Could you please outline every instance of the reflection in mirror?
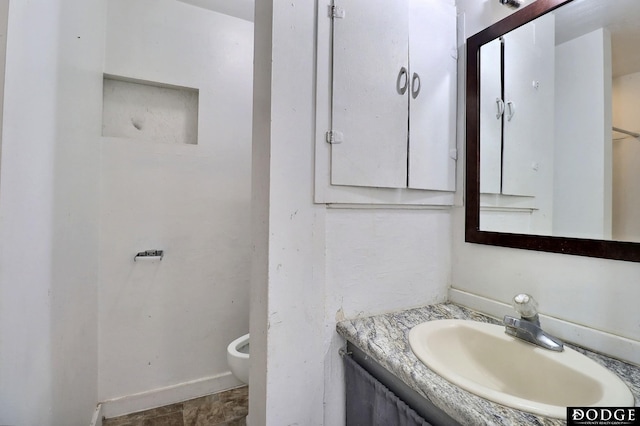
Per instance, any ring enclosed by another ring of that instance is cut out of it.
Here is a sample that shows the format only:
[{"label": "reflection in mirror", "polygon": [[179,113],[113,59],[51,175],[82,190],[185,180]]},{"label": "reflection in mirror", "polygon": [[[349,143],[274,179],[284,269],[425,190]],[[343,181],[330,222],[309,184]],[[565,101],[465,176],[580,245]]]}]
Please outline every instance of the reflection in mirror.
[{"label": "reflection in mirror", "polygon": [[480,231],[566,237],[596,240],[640,241],[640,48],[640,0],[575,0],[481,45],[479,65],[479,149]]},{"label": "reflection in mirror", "polygon": [[[639,57],[633,49],[640,41],[638,26],[640,2],[635,0],[537,0],[467,39],[466,112],[465,242],[629,261],[640,262],[640,234],[637,220],[640,203],[639,155],[640,111],[635,90],[640,74]],[[509,59],[525,53],[532,56]]]}]

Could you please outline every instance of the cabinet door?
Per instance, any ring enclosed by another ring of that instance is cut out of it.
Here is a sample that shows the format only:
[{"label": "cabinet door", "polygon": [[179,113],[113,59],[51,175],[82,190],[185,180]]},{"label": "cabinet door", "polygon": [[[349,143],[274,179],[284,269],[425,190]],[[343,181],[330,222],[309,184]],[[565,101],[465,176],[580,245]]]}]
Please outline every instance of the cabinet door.
[{"label": "cabinet door", "polygon": [[[331,146],[331,184],[375,187],[406,188],[407,181],[408,89],[403,95],[401,89],[408,77],[408,0],[336,0],[334,5],[344,10],[344,17],[333,19],[332,130],[342,133],[342,142]],[[402,69],[407,70],[404,76],[399,76]]]},{"label": "cabinet door", "polygon": [[411,95],[409,111],[409,188],[448,191],[455,190],[455,157],[452,152],[456,145],[456,101],[457,69],[456,10],[454,5],[442,0],[409,0],[409,58],[411,82]]},{"label": "cabinet door", "polygon": [[509,33],[504,36],[504,97],[505,101],[503,159],[502,192],[509,195],[536,196],[539,192],[540,176],[542,172],[551,172],[550,164],[543,164],[544,155],[554,138],[554,81],[555,67],[553,14],[548,14]]},{"label": "cabinet door", "polygon": [[480,193],[500,194],[501,190],[502,158],[502,125],[504,105],[502,97],[502,68],[501,64],[502,56],[501,48],[502,44],[500,38],[482,46],[480,56],[480,158]]}]

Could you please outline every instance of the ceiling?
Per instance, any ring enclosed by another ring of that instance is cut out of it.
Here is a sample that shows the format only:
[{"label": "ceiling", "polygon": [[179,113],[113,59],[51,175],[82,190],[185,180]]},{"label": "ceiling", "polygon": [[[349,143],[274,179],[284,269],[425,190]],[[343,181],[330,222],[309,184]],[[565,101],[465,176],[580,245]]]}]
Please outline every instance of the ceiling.
[{"label": "ceiling", "polygon": [[[613,72],[614,76],[640,72],[640,7],[640,0],[575,0],[570,3],[556,10],[556,35],[558,44],[602,27],[606,28],[611,32],[612,44]],[[184,3],[254,22],[254,0],[177,0]],[[524,6],[531,0],[521,0]]]},{"label": "ceiling", "polygon": [[556,16],[556,42],[559,44],[600,28],[605,28],[611,33],[612,49],[613,77],[640,72],[640,11],[640,0],[575,0],[574,1],[558,9],[554,12]]},{"label": "ceiling", "polygon": [[249,21],[254,21],[254,0],[177,0],[179,1],[199,7],[239,18]]}]

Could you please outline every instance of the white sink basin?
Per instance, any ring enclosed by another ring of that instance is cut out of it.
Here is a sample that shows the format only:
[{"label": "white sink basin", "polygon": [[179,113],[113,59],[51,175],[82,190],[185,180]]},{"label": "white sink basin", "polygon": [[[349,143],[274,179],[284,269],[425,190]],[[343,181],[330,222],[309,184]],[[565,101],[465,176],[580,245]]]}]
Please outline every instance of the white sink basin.
[{"label": "white sink basin", "polygon": [[566,407],[603,406],[616,407],[633,406],[634,398],[627,386],[615,374],[589,358],[565,346],[564,352],[555,352],[535,346],[505,334],[503,326],[463,320],[437,320],[419,324],[410,331],[409,338],[410,346],[417,357],[432,370],[456,385],[472,393],[492,401],[520,410],[553,418],[566,419]]}]

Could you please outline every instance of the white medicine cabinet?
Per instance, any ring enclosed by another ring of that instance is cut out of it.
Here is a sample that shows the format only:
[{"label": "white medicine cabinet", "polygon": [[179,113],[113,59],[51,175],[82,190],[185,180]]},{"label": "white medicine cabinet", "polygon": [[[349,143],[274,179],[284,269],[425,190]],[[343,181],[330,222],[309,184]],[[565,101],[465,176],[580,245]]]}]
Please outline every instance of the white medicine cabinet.
[{"label": "white medicine cabinet", "polygon": [[455,191],[457,70],[457,49],[456,10],[452,0],[334,0],[332,4],[318,5],[318,68],[316,156],[316,202],[325,202],[451,205]]},{"label": "white medicine cabinet", "polygon": [[481,229],[509,232],[521,229],[543,233],[551,232],[552,221],[553,197],[548,195],[553,193],[554,166],[554,127],[556,106],[555,95],[555,20],[553,14],[547,14],[514,30],[482,46],[480,52],[480,159]]},{"label": "white medicine cabinet", "polygon": [[546,159],[553,157],[551,142],[554,138],[555,23],[553,14],[548,14],[503,36],[481,47],[481,90],[481,116],[480,125],[481,139],[480,192],[486,194],[497,194],[534,197],[541,192],[540,185],[550,184],[550,165]]}]

